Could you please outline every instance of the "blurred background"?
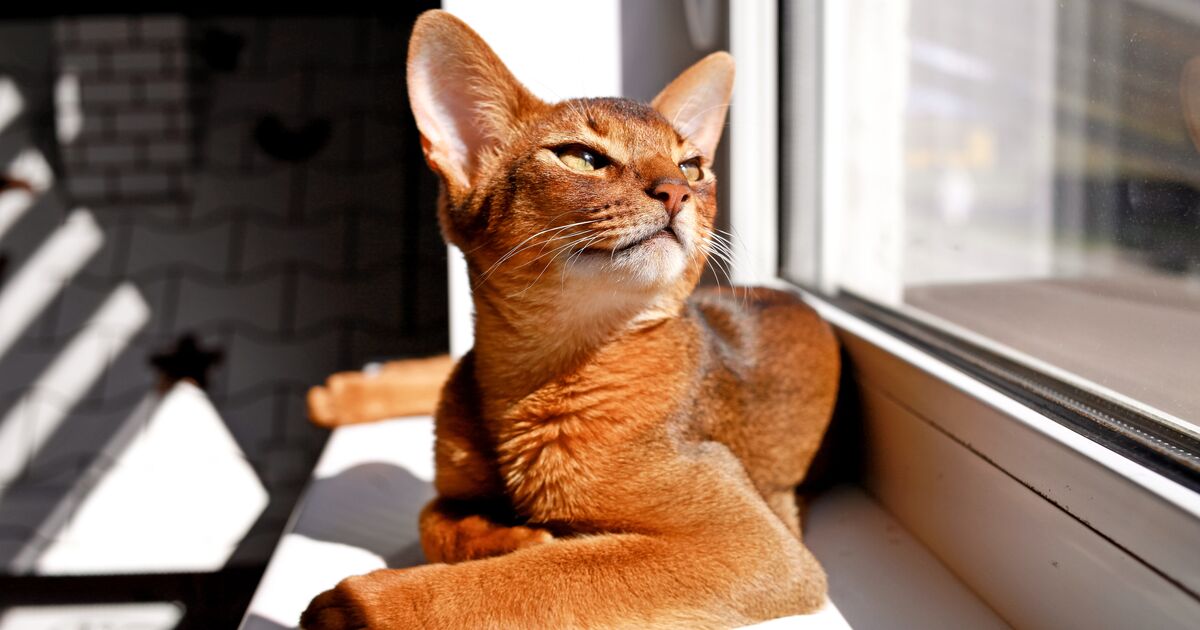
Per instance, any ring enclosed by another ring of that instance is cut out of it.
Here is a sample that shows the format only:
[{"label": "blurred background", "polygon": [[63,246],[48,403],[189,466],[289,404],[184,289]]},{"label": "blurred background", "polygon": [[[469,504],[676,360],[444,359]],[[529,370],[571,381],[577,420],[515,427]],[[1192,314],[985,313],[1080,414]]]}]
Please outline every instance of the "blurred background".
[{"label": "blurred background", "polygon": [[[444,352],[448,343],[445,252],[432,212],[437,185],[424,167],[403,84],[407,36],[421,3],[409,3],[405,13],[382,18],[344,16],[195,18],[166,15],[68,15],[0,22],[0,255],[0,574],[0,605],[157,599],[185,603],[157,610],[168,619],[190,609],[189,627],[230,627],[236,623],[328,433],[306,422],[303,393],[335,370],[356,369],[371,360]],[[33,627],[9,614],[0,627]]]}]

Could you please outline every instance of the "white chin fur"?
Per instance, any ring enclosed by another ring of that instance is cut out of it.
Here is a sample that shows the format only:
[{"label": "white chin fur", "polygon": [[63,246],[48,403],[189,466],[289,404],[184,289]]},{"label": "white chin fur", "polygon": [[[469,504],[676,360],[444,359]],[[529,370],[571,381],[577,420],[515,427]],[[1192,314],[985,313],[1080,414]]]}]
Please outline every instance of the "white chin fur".
[{"label": "white chin fur", "polygon": [[595,282],[608,280],[618,285],[642,288],[668,284],[678,279],[685,269],[686,255],[682,245],[675,240],[654,239],[614,254],[599,252],[586,254],[572,259],[567,272],[570,276]]}]

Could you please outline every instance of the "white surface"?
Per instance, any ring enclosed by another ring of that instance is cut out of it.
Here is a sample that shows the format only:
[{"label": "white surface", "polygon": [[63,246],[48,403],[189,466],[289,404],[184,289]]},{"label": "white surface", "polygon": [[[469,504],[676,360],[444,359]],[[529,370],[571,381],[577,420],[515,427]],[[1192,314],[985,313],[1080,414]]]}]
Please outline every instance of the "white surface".
[{"label": "white surface", "polygon": [[872,628],[902,629],[963,628],[978,630],[1007,627],[1003,620],[963,584],[873,498],[857,486],[842,486],[822,494],[810,507],[804,540],[828,572],[830,596],[850,626],[861,629]]},{"label": "white surface", "polygon": [[[554,0],[445,0],[442,4],[444,9],[462,19],[484,39],[522,83],[541,99],[553,101],[577,97],[607,97],[621,94],[620,2],[616,0],[593,0],[585,3]],[[585,51],[575,49],[586,40]]]},{"label": "white surface", "polygon": [[[346,577],[386,566],[401,567],[423,562],[418,543],[417,514],[432,495],[432,424],[429,418],[408,418],[341,428],[334,432],[317,466],[313,480],[268,567],[243,621],[242,630],[273,630],[292,628],[312,597]],[[980,628],[1003,627],[1003,623],[884,511],[859,488],[845,486],[818,498],[809,511],[806,540],[830,575],[831,605],[817,614],[779,619],[751,627],[772,629],[917,628],[944,627]]]},{"label": "white surface", "polygon": [[[815,205],[817,217],[813,220],[819,231],[815,243],[819,258],[814,266],[815,284],[823,291],[830,294],[836,292],[841,275],[842,258],[844,253],[838,245],[842,243],[845,219],[837,209],[846,207],[848,191],[844,185],[847,167],[852,149],[847,141],[849,117],[844,101],[849,82],[846,59],[840,54],[822,54],[828,51],[841,51],[847,46],[846,37],[849,19],[848,2],[823,3],[820,10],[812,15],[821,22],[813,31],[822,38],[817,51],[820,61],[813,80],[820,88],[820,101],[816,109],[820,118],[820,125],[815,142],[806,148],[818,147],[820,152],[814,157],[819,163],[819,190]],[[779,239],[777,234],[763,237]]]},{"label": "white surface", "polygon": [[[1169,532],[1193,532],[1200,521],[1200,494],[1195,492],[1075,432],[945,363],[807,292],[804,298],[830,323],[863,340],[905,366],[914,366],[917,370],[894,370],[875,382],[895,397],[913,399],[906,403],[923,411],[925,418],[941,422],[942,428],[977,449],[1017,477],[1071,507],[1072,512],[1124,545],[1170,566],[1199,552],[1200,548]],[[976,407],[948,404],[947,397],[924,394],[909,384],[907,395],[895,388],[910,383],[922,373],[964,395],[965,400],[983,403]],[[1178,577],[1200,589],[1199,559],[1180,564]],[[1023,427],[1019,439],[998,440],[1002,427]],[[1150,525],[1160,529],[1161,535],[1150,534]],[[1040,443],[1023,436],[1042,436]],[[1030,454],[1041,451],[1044,455],[1036,458]]]},{"label": "white surface", "polygon": [[47,574],[177,571],[213,571],[221,568],[267,504],[267,493],[203,391],[185,381],[174,386],[153,409],[148,421],[80,504],[55,539],[36,560],[36,573]]},{"label": "white surface", "polygon": [[[856,367],[858,380],[899,401],[910,411],[971,448],[999,468],[1122,547],[1194,591],[1200,590],[1200,545],[1200,518],[1188,509],[1146,489],[1157,474],[1143,468],[1139,479],[1121,474],[1118,470],[1013,418],[1007,412],[958,388],[907,362],[848,335],[842,337]],[[1105,458],[1131,466],[1141,466],[1072,432],[1073,437],[1099,450]]]},{"label": "white surface", "polygon": [[[777,66],[778,62],[776,30],[777,10],[775,2],[742,2],[730,4],[730,48],[736,64],[735,84],[729,113],[730,177],[729,217],[734,239],[734,262],[731,281],[736,284],[757,284],[777,274],[778,193],[777,179],[778,163]],[[752,248],[742,243],[755,243]]]},{"label": "white surface", "polygon": [[455,359],[460,358],[473,348],[474,316],[471,290],[466,260],[461,250],[452,245],[447,245],[449,326],[450,332],[450,356]]},{"label": "white surface", "polygon": [[[848,287],[890,304],[899,302],[902,296],[902,263],[904,226],[904,117],[908,76],[908,0],[845,0],[822,4],[822,102],[821,156],[798,156],[802,159],[819,159],[822,171],[821,197],[821,287],[827,291]],[[749,248],[760,244],[748,240]],[[774,233],[763,238],[775,239]]]},{"label": "white surface", "polygon": [[864,396],[868,461],[873,469],[866,482],[881,502],[978,594],[1019,625],[1106,626],[1138,618],[1145,627],[1178,625],[1179,620],[1200,618],[1195,598],[1184,590],[1200,588],[1200,520],[1194,493],[1037,413],[923,352],[813,296],[806,296],[827,320],[839,328]]},{"label": "white surface", "polygon": [[790,277],[811,284],[819,283],[822,251],[818,244],[822,235],[821,206],[822,195],[821,184],[824,170],[820,158],[823,150],[820,132],[822,125],[822,101],[827,95],[823,86],[821,49],[823,26],[820,17],[823,12],[822,3],[802,2],[792,4],[780,17],[785,35],[780,41],[781,53],[780,63],[784,64],[787,80],[780,87],[786,107],[783,113],[788,123],[780,132],[780,149],[789,176],[780,178],[781,211],[788,215],[778,234],[782,266]]},{"label": "white surface", "polygon": [[63,630],[69,628],[95,630],[170,630],[176,627],[184,613],[179,606],[169,602],[93,605],[17,606],[0,613],[0,630]]},{"label": "white surface", "polygon": [[1200,603],[1147,565],[992,465],[895,401],[864,384],[863,390],[869,467],[866,484],[874,493],[969,586],[1019,628],[1196,628],[1200,615]]}]

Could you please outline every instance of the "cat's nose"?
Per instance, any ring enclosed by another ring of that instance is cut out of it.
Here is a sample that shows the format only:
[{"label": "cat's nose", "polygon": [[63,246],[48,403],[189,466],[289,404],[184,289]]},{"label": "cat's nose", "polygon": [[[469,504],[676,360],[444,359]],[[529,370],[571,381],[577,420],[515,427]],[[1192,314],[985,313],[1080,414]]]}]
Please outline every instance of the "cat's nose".
[{"label": "cat's nose", "polygon": [[669,214],[673,218],[690,198],[691,189],[683,180],[675,178],[662,178],[654,182],[647,192],[650,196],[661,201]]}]

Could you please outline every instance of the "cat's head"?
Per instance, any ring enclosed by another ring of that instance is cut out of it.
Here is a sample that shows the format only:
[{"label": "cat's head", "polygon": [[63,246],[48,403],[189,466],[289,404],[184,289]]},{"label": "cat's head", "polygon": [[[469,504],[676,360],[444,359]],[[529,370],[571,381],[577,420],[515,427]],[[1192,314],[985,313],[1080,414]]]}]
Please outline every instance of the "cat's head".
[{"label": "cat's head", "polygon": [[733,81],[733,62],[727,53],[713,53],[684,72],[647,105],[624,99],[574,99],[552,104],[541,101],[520,84],[483,40],[460,20],[440,10],[424,13],[414,27],[408,58],[409,94],[427,161],[443,180],[439,217],[445,237],[465,252],[475,288],[495,288],[507,295],[571,291],[686,294],[697,283],[714,238],[716,182],[710,165],[723,128]]}]

